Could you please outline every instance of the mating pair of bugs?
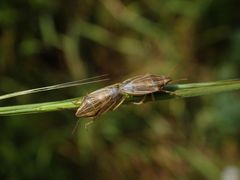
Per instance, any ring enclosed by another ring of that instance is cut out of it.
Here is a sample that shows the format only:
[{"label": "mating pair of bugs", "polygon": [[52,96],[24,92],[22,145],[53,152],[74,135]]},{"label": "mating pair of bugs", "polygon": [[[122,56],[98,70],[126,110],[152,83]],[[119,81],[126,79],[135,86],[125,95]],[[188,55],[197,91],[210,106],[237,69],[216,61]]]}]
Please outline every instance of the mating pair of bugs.
[{"label": "mating pair of bugs", "polygon": [[[100,89],[93,92],[87,95],[80,101],[80,106],[77,110],[76,115],[78,117],[88,117],[95,118],[106,112],[117,109],[126,99],[129,96],[144,96],[156,92],[168,92],[163,89],[165,85],[172,81],[169,77],[158,75],[145,74],[147,75],[140,75],[126,80],[121,83],[117,83]],[[142,100],[136,104],[141,104],[144,100]]]},{"label": "mating pair of bugs", "polygon": [[[157,92],[165,92],[170,93],[176,95],[173,93],[167,91],[163,89],[165,85],[173,81],[169,77],[158,75],[145,74],[147,75],[140,75],[126,80],[121,83],[117,83],[100,89],[93,92],[87,95],[82,99],[78,102],[80,105],[75,115],[80,118],[83,117],[88,117],[95,118],[108,111],[117,109],[129,96],[145,96],[152,93]],[[70,82],[43,87],[27,90],[17,92],[4,95],[1,96],[0,100],[12,97],[40,92],[47,91],[69,87],[80,85],[84,85],[109,80],[106,78],[101,78],[106,75],[95,77]],[[141,104],[144,100],[144,98],[139,102],[136,104]],[[74,132],[77,126],[76,125],[73,132]]]}]

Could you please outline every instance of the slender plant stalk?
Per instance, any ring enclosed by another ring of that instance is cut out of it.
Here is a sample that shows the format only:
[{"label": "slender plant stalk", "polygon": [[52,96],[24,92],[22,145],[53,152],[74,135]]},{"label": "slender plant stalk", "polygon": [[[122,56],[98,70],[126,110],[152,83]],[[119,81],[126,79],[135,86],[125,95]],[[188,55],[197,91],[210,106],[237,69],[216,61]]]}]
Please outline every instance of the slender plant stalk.
[{"label": "slender plant stalk", "polygon": [[[169,99],[178,98],[183,98],[199,96],[211,94],[236,90],[240,90],[240,82],[239,78],[234,80],[229,80],[212,82],[200,83],[177,84],[168,84],[164,89],[169,93],[163,92],[154,93],[154,100],[150,94],[145,98],[145,102],[149,101]],[[0,116],[25,114],[40,113],[53,111],[57,111],[69,109],[74,109],[78,108],[81,103],[82,97],[78,97],[80,98],[76,98],[59,101],[40,103],[23,105],[19,105],[4,107],[0,107]],[[125,102],[127,104],[133,102],[137,102],[143,99],[143,96],[129,96]],[[8,95],[4,95],[5,97]],[[0,98],[1,100],[1,95]]]},{"label": "slender plant stalk", "polygon": [[[100,75],[102,76],[97,76],[80,80],[68,82],[67,83],[63,83],[50,86],[43,87],[37,88],[21,91],[16,92],[7,94],[0,96],[0,100],[6,99],[19,96],[41,92],[53,90],[67,88],[67,87],[71,87],[80,85],[84,85],[89,84],[101,82],[109,80],[108,78],[103,78],[108,75]],[[103,79],[100,79],[101,78]]]}]

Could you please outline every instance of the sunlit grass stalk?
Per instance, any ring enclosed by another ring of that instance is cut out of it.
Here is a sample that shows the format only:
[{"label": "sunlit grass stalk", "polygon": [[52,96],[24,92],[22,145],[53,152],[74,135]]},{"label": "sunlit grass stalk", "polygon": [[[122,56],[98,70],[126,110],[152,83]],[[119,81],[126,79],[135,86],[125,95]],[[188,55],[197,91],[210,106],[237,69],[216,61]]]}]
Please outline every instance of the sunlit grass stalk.
[{"label": "sunlit grass stalk", "polygon": [[[174,93],[168,94],[170,93],[154,93],[154,100],[151,95],[148,95],[145,102],[150,101],[178,98],[183,98],[199,96],[223,92],[226,92],[240,89],[240,80],[236,79],[237,80],[229,80],[212,82],[200,83],[177,84],[170,84],[165,87],[166,90]],[[82,96],[78,98],[68,99],[66,100],[49,102],[32,104],[22,105],[17,105],[5,107],[0,107],[0,115],[14,115],[25,114],[40,113],[54,111],[58,111],[70,109],[74,109],[78,108],[81,103]],[[137,102],[144,98],[142,96],[130,96],[126,99],[125,104],[133,102]],[[0,96],[0,100],[1,98],[3,96]]]}]

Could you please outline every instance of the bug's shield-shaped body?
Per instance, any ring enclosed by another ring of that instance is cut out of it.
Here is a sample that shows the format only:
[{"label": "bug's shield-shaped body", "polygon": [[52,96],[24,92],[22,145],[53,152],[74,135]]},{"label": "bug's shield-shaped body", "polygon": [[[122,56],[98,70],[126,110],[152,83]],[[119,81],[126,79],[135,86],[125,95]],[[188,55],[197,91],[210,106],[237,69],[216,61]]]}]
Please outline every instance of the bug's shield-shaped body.
[{"label": "bug's shield-shaped body", "polygon": [[124,81],[120,86],[120,92],[123,93],[136,96],[140,95],[144,95],[160,91],[162,91],[162,88],[171,81],[171,79],[165,76],[156,75],[146,74],[147,75],[142,75],[134,77]]},{"label": "bug's shield-shaped body", "polygon": [[76,116],[79,117],[92,117],[94,118],[108,111],[116,109],[122,102],[123,100],[123,95],[119,93],[119,84],[113,84],[115,85],[108,86],[104,88],[102,88],[89,94],[84,97],[81,104],[76,113]]}]

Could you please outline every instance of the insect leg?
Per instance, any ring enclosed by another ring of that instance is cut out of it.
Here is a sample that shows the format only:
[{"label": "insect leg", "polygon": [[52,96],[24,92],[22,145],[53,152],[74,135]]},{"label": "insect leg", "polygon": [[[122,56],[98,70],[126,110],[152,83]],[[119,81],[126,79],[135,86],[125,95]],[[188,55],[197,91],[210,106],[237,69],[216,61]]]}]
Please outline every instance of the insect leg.
[{"label": "insect leg", "polygon": [[113,109],[113,111],[117,109],[126,99],[126,96],[124,96],[120,99],[122,100],[117,104],[115,106]]},{"label": "insect leg", "polygon": [[141,101],[137,102],[133,102],[133,104],[139,105],[143,103],[145,100],[147,95],[145,94],[143,98],[142,97]]},{"label": "insect leg", "polygon": [[[103,105],[102,110],[101,108],[97,114],[97,116],[98,116],[110,110],[112,109],[110,108],[113,108],[115,104],[115,100],[114,102],[108,102],[111,103],[107,106],[109,107],[104,107]],[[107,105],[107,104],[106,103],[106,105]]]},{"label": "insect leg", "polygon": [[155,98],[153,93],[151,93],[152,102],[153,101],[155,101]]},{"label": "insect leg", "polygon": [[171,91],[161,89],[159,92],[163,92],[168,94],[171,95],[177,96],[177,94]]}]

